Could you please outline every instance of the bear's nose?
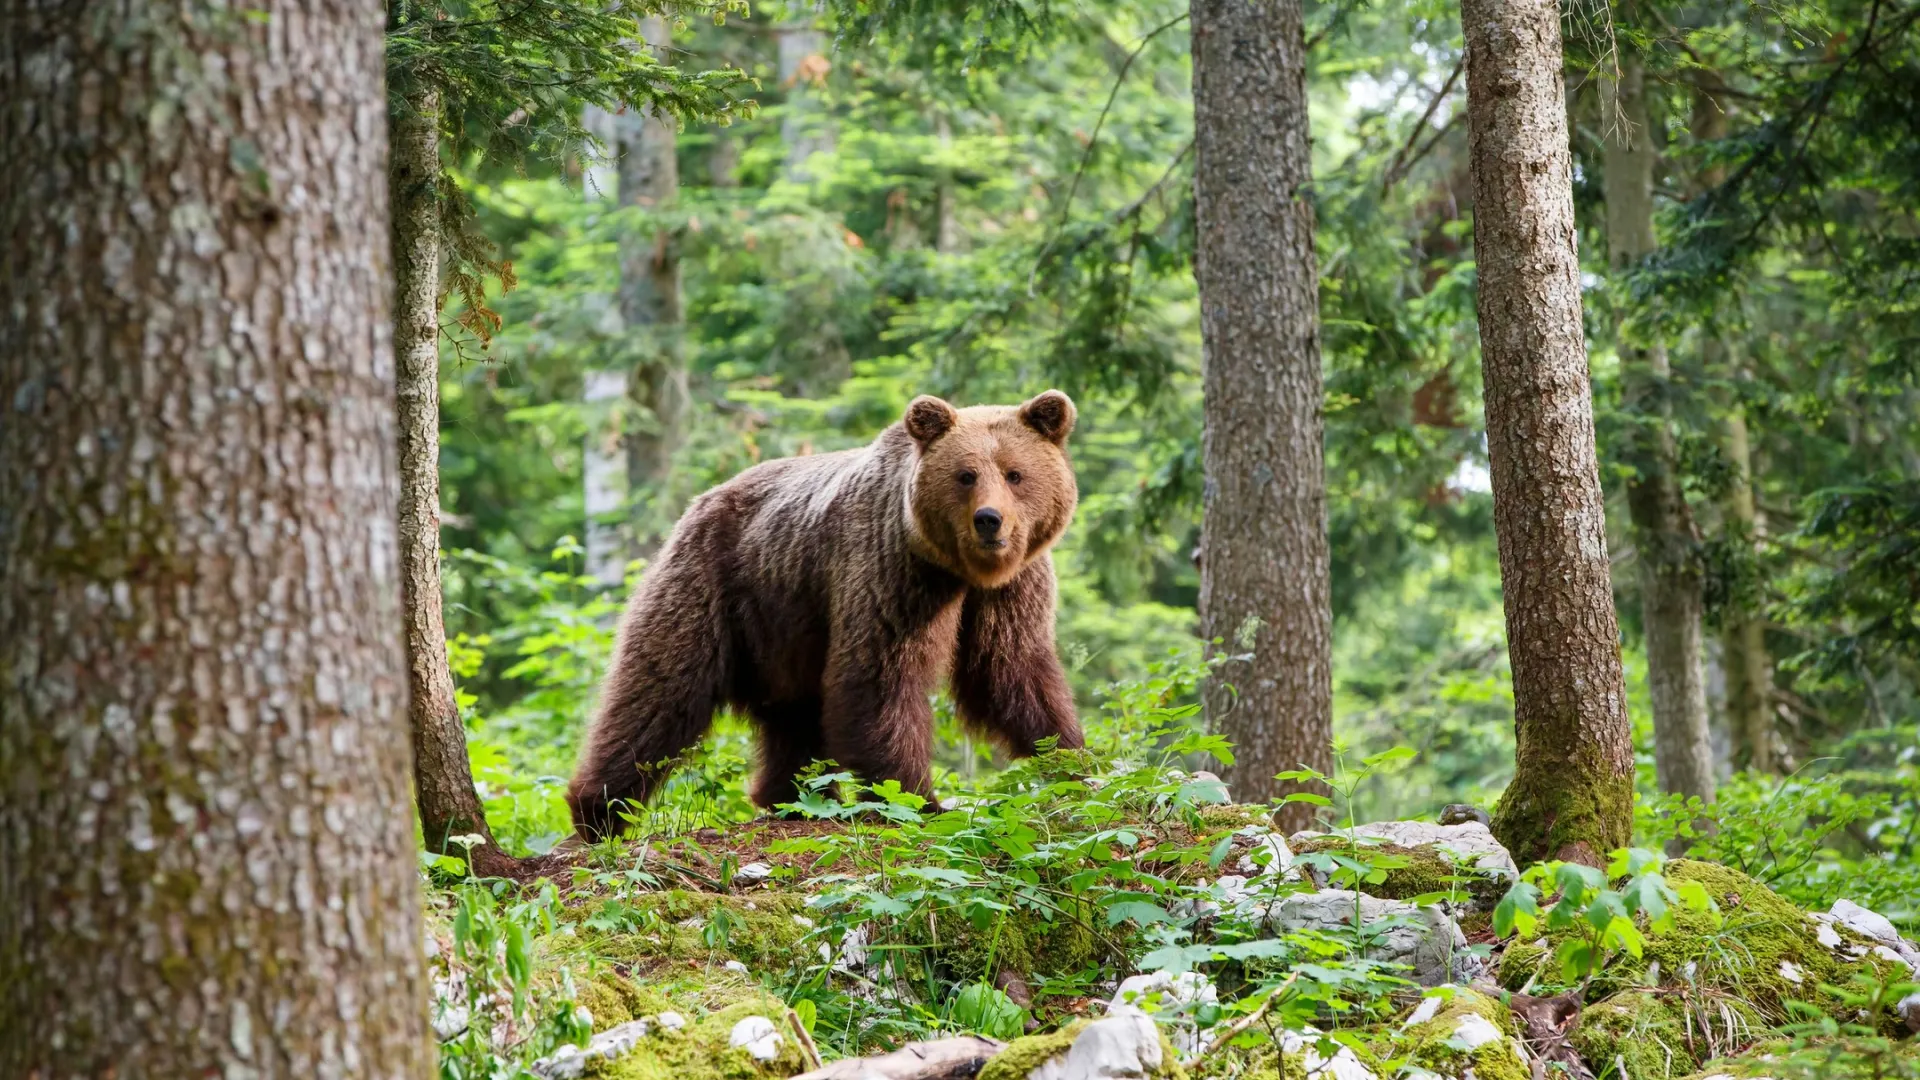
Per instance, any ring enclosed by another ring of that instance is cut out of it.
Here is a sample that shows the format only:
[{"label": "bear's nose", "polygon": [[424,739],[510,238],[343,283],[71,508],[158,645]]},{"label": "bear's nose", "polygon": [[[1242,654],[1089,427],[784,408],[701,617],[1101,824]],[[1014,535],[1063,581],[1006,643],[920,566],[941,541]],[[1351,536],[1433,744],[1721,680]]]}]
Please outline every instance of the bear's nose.
[{"label": "bear's nose", "polygon": [[1003,520],[1000,512],[992,508],[981,508],[974,513],[973,522],[976,532],[984,539],[991,539],[995,537],[1001,528]]}]

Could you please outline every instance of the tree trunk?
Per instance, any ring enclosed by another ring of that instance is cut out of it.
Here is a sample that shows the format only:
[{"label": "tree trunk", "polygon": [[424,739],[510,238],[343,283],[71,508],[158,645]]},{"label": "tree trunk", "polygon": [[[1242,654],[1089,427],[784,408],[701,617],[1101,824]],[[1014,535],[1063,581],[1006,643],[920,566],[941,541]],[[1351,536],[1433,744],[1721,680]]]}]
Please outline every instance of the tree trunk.
[{"label": "tree trunk", "polygon": [[[943,162],[939,170],[936,195],[936,220],[935,251],[944,254],[954,253],[960,250],[961,239],[957,210],[957,198],[952,168]],[[942,110],[935,115],[935,128],[938,145],[943,154],[950,154],[952,145],[951,123],[946,112]]]},{"label": "tree trunk", "polygon": [[432,1070],[416,857],[406,799],[409,756],[396,543],[395,394],[386,279],[387,127],[380,4],[265,5],[257,22],[196,3],[154,0],[122,8],[28,0],[11,6],[0,44],[0,153],[11,165],[0,199],[9,256],[0,274],[0,403],[0,806],[0,1077],[427,1077]]},{"label": "tree trunk", "polygon": [[1596,864],[1631,840],[1633,759],[1609,569],[1584,341],[1558,6],[1550,0],[1462,0],[1468,52],[1468,91],[1479,315],[1489,458],[1515,700],[1516,771],[1494,817],[1494,831],[1522,865],[1546,858]]},{"label": "tree trunk", "polygon": [[[627,380],[637,416],[626,440],[629,491],[636,497],[646,493],[649,513],[636,512],[641,555],[656,551],[672,524],[675,508],[662,505],[673,455],[679,445],[689,393],[680,340],[682,319],[678,257],[670,230],[657,226],[644,230],[624,229],[619,244],[620,269],[619,308],[627,332],[642,356]],[[618,119],[620,204],[654,213],[669,209],[678,193],[676,126],[674,120],[653,110],[630,109]],[[671,46],[667,21],[655,15],[642,21],[647,45],[663,53]]]},{"label": "tree trunk", "polygon": [[397,368],[400,496],[398,534],[404,604],[416,799],[424,842],[431,851],[462,852],[449,838],[477,834],[487,839],[483,849],[475,849],[475,869],[496,873],[505,856],[496,849],[475,789],[446,650],[439,562],[438,363],[441,227],[439,207],[439,98],[432,89],[416,89],[404,96],[404,111],[393,119],[390,179],[394,281],[394,349]]},{"label": "tree trunk", "polygon": [[[1300,786],[1275,782],[1274,773],[1306,766],[1331,773],[1330,583],[1322,436],[1322,386],[1302,14],[1297,0],[1252,5],[1224,0],[1194,0],[1190,7],[1197,162],[1195,192],[1198,227],[1195,270],[1202,307],[1205,484],[1200,603],[1203,636],[1251,659],[1229,661],[1210,680],[1203,696],[1211,725],[1236,745],[1231,788],[1240,801],[1262,801]],[[1281,813],[1282,830],[1308,826],[1314,818],[1311,805],[1294,802]]]},{"label": "tree trunk", "polygon": [[[1670,426],[1672,388],[1668,352],[1662,341],[1636,342],[1634,327],[1623,320],[1618,335],[1630,435],[1623,455],[1634,470],[1626,491],[1630,522],[1640,573],[1640,591],[1654,729],[1656,774],[1661,791],[1713,800],[1715,784],[1702,663],[1703,589],[1696,531],[1678,474],[1677,453]],[[1640,59],[1626,59],[1618,87],[1619,123],[1610,125],[1603,170],[1609,263],[1618,274],[1655,250],[1653,198],[1654,147]]]},{"label": "tree trunk", "polygon": [[[1734,740],[1736,762],[1758,773],[1773,772],[1772,667],[1764,636],[1764,619],[1756,612],[1736,604],[1728,608],[1722,620],[1722,647],[1727,684],[1727,722]],[[1754,547],[1764,538],[1765,522],[1754,497],[1753,454],[1744,406],[1736,393],[1727,408],[1724,450],[1735,474],[1722,503],[1723,527],[1738,542]],[[1729,119],[1719,79],[1707,72],[1694,96],[1690,127],[1697,143],[1711,143],[1725,138],[1729,131]],[[1703,331],[1703,365],[1708,372],[1739,383],[1751,378],[1743,365],[1733,359],[1725,342],[1711,326]],[[1724,168],[1715,165],[1702,172],[1695,187],[1703,192],[1722,183]]]},{"label": "tree trunk", "polygon": [[785,175],[788,180],[803,182],[814,178],[806,163],[814,154],[833,152],[837,141],[830,119],[825,116],[818,94],[831,67],[826,57],[827,36],[816,27],[817,14],[809,14],[776,26],[778,78],[780,87],[787,95],[782,113],[781,133],[786,148]]}]

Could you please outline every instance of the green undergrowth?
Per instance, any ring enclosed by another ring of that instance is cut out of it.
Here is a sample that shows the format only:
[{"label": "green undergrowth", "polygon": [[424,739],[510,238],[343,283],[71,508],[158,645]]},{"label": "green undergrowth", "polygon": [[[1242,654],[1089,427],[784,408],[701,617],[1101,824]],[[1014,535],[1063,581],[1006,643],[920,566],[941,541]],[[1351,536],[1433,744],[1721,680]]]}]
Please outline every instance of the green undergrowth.
[{"label": "green undergrowth", "polygon": [[1667,1080],[1688,1074],[1708,1059],[1737,1051],[1768,1035],[1770,1029],[1760,1014],[1735,995],[1682,987],[1663,990],[1629,989],[1585,1008],[1568,1039],[1599,1076],[1627,1080]]},{"label": "green undergrowth", "polygon": [[[1643,928],[1637,953],[1621,947],[1608,951],[1606,962],[1586,978],[1569,978],[1562,965],[1564,947],[1582,928],[1578,925],[1550,931],[1541,938],[1516,942],[1506,950],[1499,967],[1499,981],[1510,990],[1532,985],[1537,993],[1560,989],[1576,981],[1584,982],[1588,1002],[1599,1002],[1625,990],[1649,986],[1694,995],[1701,1001],[1732,999],[1771,1023],[1786,1021],[1791,1001],[1819,1002],[1833,996],[1822,987],[1846,984],[1859,975],[1905,979],[1906,972],[1870,954],[1856,961],[1819,942],[1816,923],[1803,911],[1736,869],[1694,860],[1675,860],[1664,866],[1664,881],[1678,887],[1694,886],[1711,904],[1703,906],[1672,905],[1667,912],[1671,926]],[[1868,943],[1843,928],[1838,930],[1846,946],[1861,947]]]},{"label": "green undergrowth", "polygon": [[[1520,1030],[1510,1011],[1498,1002],[1471,990],[1456,990],[1430,1019],[1401,1029],[1391,1029],[1384,1045],[1376,1051],[1381,1057],[1402,1059],[1415,1068],[1447,1076],[1473,1076],[1481,1080],[1529,1080],[1529,1065],[1520,1055],[1515,1039]],[[1498,1030],[1499,1037],[1473,1046],[1463,1032],[1478,1019]]]},{"label": "green undergrowth", "polygon": [[[1357,890],[1382,899],[1408,900],[1417,897],[1445,894],[1459,887],[1457,871],[1449,862],[1430,846],[1411,848],[1391,843],[1363,841],[1358,849],[1377,864],[1384,864],[1384,878],[1376,883],[1362,879],[1357,884]],[[1289,844],[1296,857],[1323,854],[1345,854],[1355,847],[1355,842],[1343,836],[1330,834],[1300,839]]]}]

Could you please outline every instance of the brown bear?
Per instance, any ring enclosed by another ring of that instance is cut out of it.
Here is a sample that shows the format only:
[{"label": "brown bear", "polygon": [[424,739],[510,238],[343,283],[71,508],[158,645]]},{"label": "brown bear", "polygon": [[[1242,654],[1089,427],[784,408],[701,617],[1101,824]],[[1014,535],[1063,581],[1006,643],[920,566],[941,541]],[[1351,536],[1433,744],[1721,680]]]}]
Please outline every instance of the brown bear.
[{"label": "brown bear", "polygon": [[1077,414],[1068,396],[1052,389],[1020,405],[957,408],[933,396],[916,397],[900,420],[863,449],[762,462],[694,500],[629,601],[600,706],[567,796],[577,830],[588,841],[620,831],[619,805],[643,803],[668,777],[673,759],[705,738],[716,709],[728,703],[754,724],[759,761],[750,797],[766,809],[797,798],[796,774],[815,759],[835,761],[872,783],[890,779],[931,801],[932,713],[929,695],[944,672],[964,721],[1022,757],[1051,736],[1065,749],[1084,745],[1072,696],[1054,647],[1055,578],[1048,554],[1077,507],[1076,484],[1065,446]]}]

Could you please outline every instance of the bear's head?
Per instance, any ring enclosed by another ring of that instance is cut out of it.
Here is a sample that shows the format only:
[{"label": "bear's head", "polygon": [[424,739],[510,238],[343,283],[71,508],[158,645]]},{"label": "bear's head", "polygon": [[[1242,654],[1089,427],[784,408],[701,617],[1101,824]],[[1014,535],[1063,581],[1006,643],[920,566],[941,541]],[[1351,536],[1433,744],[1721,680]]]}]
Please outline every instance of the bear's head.
[{"label": "bear's head", "polygon": [[909,405],[901,423],[920,451],[909,504],[915,551],[978,587],[996,588],[1009,582],[1032,561],[1042,556],[1067,527],[1077,503],[1077,488],[1065,445],[1076,418],[1076,409],[1065,393],[1051,389],[1018,406],[981,406],[958,409],[938,397],[920,396]]}]

